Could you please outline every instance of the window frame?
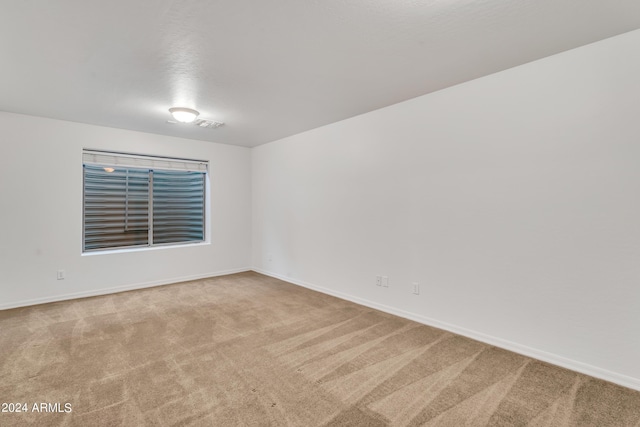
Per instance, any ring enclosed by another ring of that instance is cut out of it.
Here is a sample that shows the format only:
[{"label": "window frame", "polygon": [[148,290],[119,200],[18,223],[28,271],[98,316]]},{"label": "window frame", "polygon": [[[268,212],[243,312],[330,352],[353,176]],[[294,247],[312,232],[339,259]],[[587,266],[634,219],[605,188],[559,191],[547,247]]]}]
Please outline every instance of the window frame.
[{"label": "window frame", "polygon": [[[153,250],[170,247],[202,245],[209,243],[210,202],[209,179],[209,162],[205,160],[200,160],[129,153],[107,151],[88,149],[83,149],[82,170],[82,246],[82,255],[88,255],[104,253]],[[143,169],[147,170],[149,181],[147,221],[148,225],[146,244],[140,244],[86,249],[86,192],[86,175],[85,168],[87,164],[103,167]],[[140,159],[148,161],[187,163],[196,163],[200,165],[204,165],[204,169],[190,172],[198,172],[202,174],[203,183],[202,230],[202,239],[176,242],[158,243],[153,243],[154,219],[153,175],[155,171],[175,171],[180,169],[147,166],[125,165],[117,162],[87,162],[85,159],[87,155],[99,155],[113,156],[113,158],[132,159]]]}]

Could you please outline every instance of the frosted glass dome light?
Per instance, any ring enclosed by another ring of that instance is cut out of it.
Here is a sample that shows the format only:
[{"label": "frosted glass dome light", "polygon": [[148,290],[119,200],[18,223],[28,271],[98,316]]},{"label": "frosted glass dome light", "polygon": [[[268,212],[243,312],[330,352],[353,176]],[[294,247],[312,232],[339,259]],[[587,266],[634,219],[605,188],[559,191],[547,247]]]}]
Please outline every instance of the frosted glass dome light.
[{"label": "frosted glass dome light", "polygon": [[198,117],[199,113],[198,111],[192,109],[179,107],[169,108],[169,111],[172,115],[175,120],[182,123],[190,123],[194,121]]}]

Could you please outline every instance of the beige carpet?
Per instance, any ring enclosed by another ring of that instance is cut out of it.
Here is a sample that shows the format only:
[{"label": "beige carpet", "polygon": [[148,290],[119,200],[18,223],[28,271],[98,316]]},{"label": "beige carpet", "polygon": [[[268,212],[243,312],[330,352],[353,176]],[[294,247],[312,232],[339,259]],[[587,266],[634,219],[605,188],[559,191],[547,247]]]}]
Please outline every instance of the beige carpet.
[{"label": "beige carpet", "polygon": [[[251,272],[99,297],[0,311],[0,402],[27,403],[28,413],[0,413],[0,426],[42,425],[47,426],[135,426],[139,425],[294,426],[640,426],[640,393],[477,342]],[[64,411],[68,402],[72,412],[33,412],[33,405],[52,403],[46,408]]]}]

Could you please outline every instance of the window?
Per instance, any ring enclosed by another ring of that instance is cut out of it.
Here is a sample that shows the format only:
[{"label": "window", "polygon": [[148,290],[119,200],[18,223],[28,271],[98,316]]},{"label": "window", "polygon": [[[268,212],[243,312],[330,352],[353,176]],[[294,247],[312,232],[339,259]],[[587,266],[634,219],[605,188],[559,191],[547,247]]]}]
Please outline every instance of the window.
[{"label": "window", "polygon": [[120,154],[85,150],[83,154],[83,252],[120,248],[125,248],[201,242],[205,240],[206,196],[206,184],[207,162]]}]

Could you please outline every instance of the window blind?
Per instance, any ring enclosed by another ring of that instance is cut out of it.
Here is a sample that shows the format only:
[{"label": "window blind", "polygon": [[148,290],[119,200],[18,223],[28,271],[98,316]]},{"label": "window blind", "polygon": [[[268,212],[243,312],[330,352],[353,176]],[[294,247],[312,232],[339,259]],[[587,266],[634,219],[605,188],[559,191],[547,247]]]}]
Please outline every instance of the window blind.
[{"label": "window blind", "polygon": [[207,162],[178,159],[171,159],[98,152],[85,150],[83,154],[84,202],[83,223],[84,251],[168,244],[198,242],[205,240],[206,197],[206,180]]},{"label": "window blind", "polygon": [[88,250],[148,245],[149,215],[149,170],[145,169],[123,168],[116,169],[112,172],[107,172],[103,167],[94,165],[84,165],[84,249]]},{"label": "window blind", "polygon": [[153,242],[157,244],[204,240],[204,223],[205,189],[204,174],[196,172],[153,171]]}]

